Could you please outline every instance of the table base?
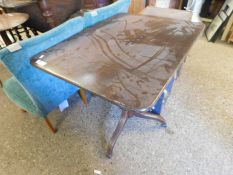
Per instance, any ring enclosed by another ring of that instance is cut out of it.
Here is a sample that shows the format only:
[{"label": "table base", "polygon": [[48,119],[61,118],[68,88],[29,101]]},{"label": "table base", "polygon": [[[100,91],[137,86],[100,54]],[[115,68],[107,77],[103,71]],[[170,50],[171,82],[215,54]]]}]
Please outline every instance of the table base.
[{"label": "table base", "polygon": [[164,118],[160,115],[152,114],[153,113],[143,112],[139,113],[134,111],[129,111],[123,110],[122,113],[121,117],[115,130],[108,144],[106,156],[109,158],[113,157],[112,156],[113,150],[116,142],[121,133],[122,132],[125,125],[128,119],[132,117],[139,117],[141,118],[154,120],[159,122],[164,126],[166,126],[166,122]]}]

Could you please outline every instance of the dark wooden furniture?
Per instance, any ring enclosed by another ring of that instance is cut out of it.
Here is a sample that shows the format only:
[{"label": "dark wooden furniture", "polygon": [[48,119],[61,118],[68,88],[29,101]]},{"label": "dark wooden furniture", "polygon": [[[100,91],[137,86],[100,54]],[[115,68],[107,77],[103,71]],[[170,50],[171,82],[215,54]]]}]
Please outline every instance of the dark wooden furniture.
[{"label": "dark wooden furniture", "polygon": [[0,4],[2,6],[9,12],[22,12],[30,14],[30,18],[26,24],[28,27],[33,28],[41,32],[45,32],[69,19],[71,15],[83,8],[88,9],[92,9],[101,7],[109,4],[113,1],[109,0],[36,0],[32,1],[28,0],[11,0],[11,3],[8,3]]},{"label": "dark wooden furniture", "polygon": [[[25,25],[31,28],[35,28],[37,30],[41,32],[45,32],[54,27],[62,23],[67,20],[70,16],[72,14],[80,9],[81,9],[82,4],[81,0],[41,0],[33,1],[29,2],[28,0],[14,0],[16,2],[10,4],[6,3],[2,4],[7,12],[22,12],[26,13],[30,15],[30,18]],[[22,6],[22,1],[25,1],[23,5]],[[21,5],[17,2],[21,1]]]},{"label": "dark wooden furniture", "polygon": [[208,18],[212,19],[216,16],[226,0],[205,0],[205,1],[202,8],[200,15],[200,16],[204,18]]},{"label": "dark wooden furniture", "polygon": [[38,68],[86,90],[101,97],[118,106],[122,109],[122,116],[114,133],[108,145],[107,156],[111,157],[114,145],[124,126],[128,118],[134,116],[146,118],[158,121],[165,125],[165,121],[162,116],[153,114],[148,112],[154,105],[157,101],[171,77],[183,61],[194,42],[203,30],[204,25],[200,24],[194,24],[188,21],[178,20],[166,18],[145,16],[143,15],[138,16],[122,14],[105,21],[92,27],[49,49],[39,54],[32,59],[31,64]]},{"label": "dark wooden furniture", "polygon": [[28,14],[22,13],[8,13],[6,14],[0,14],[0,32],[1,36],[4,41],[6,45],[8,45],[12,44],[12,41],[8,38],[7,31],[16,27],[24,23],[28,20],[29,16]]}]

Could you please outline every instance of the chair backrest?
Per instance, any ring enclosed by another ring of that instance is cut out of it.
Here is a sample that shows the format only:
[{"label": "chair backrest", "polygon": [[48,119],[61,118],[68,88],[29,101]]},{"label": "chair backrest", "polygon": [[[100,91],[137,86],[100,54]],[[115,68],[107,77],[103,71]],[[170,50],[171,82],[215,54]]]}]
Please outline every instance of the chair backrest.
[{"label": "chair backrest", "polygon": [[45,33],[33,38],[20,42],[19,43],[22,48],[14,52],[10,52],[7,48],[0,50],[0,58],[3,63],[33,98],[34,100],[39,101],[47,112],[49,112],[59,105],[63,101],[65,100],[77,90],[77,87],[67,83],[66,82],[33,67],[30,63],[31,57],[57,44],[78,33],[83,30],[84,26],[84,19],[81,17],[76,17]]},{"label": "chair backrest", "polygon": [[115,15],[122,13],[127,13],[131,2],[131,0],[119,0],[107,6],[98,9],[92,10],[94,11],[85,12],[83,18],[84,16],[85,22],[85,28],[89,27],[96,24],[97,23],[107,19]]}]

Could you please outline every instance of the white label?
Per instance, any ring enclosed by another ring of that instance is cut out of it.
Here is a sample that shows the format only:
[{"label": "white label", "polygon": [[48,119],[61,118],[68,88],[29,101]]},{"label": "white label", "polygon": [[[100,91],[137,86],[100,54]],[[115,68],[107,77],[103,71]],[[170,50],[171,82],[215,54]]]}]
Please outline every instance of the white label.
[{"label": "white label", "polygon": [[67,108],[69,107],[68,101],[66,100],[60,104],[59,107],[60,111],[62,112]]},{"label": "white label", "polygon": [[94,10],[90,12],[93,17],[98,15],[97,11],[95,10]]},{"label": "white label", "polygon": [[94,170],[94,174],[97,175],[101,175],[102,173],[102,172],[98,170]]},{"label": "white label", "polygon": [[14,52],[23,48],[22,47],[19,43],[15,43],[13,44],[12,44],[8,46],[7,45],[7,49],[11,52]]},{"label": "white label", "polygon": [[44,56],[45,55],[40,55],[39,57],[41,60]]},{"label": "white label", "polygon": [[37,64],[41,66],[45,66],[47,63],[41,60],[37,60],[36,63]]}]

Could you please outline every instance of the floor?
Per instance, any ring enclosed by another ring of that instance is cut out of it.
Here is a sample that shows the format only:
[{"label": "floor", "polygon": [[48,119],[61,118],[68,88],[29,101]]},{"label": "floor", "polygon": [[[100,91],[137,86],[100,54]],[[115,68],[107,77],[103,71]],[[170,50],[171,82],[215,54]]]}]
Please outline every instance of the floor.
[{"label": "floor", "polygon": [[[105,139],[109,137],[117,123],[121,112],[118,108],[97,97],[91,97],[88,107],[84,106],[76,94],[69,101],[71,106],[62,113],[57,110],[53,111],[49,116],[53,124],[57,126],[59,130],[57,134],[53,135],[41,119],[34,117],[27,113],[23,113],[0,91],[0,175],[89,175],[94,174],[94,170],[99,170],[104,175],[207,175],[233,175],[233,75],[233,54],[232,45],[227,45],[220,43],[209,43],[202,37],[195,45],[192,50],[181,75],[174,87],[171,95],[162,113],[168,124],[168,129],[159,127],[158,123],[142,119],[133,118],[129,120],[115,147],[112,159],[106,158],[104,154],[106,144]],[[0,79],[7,79],[9,73],[0,65]]]}]

